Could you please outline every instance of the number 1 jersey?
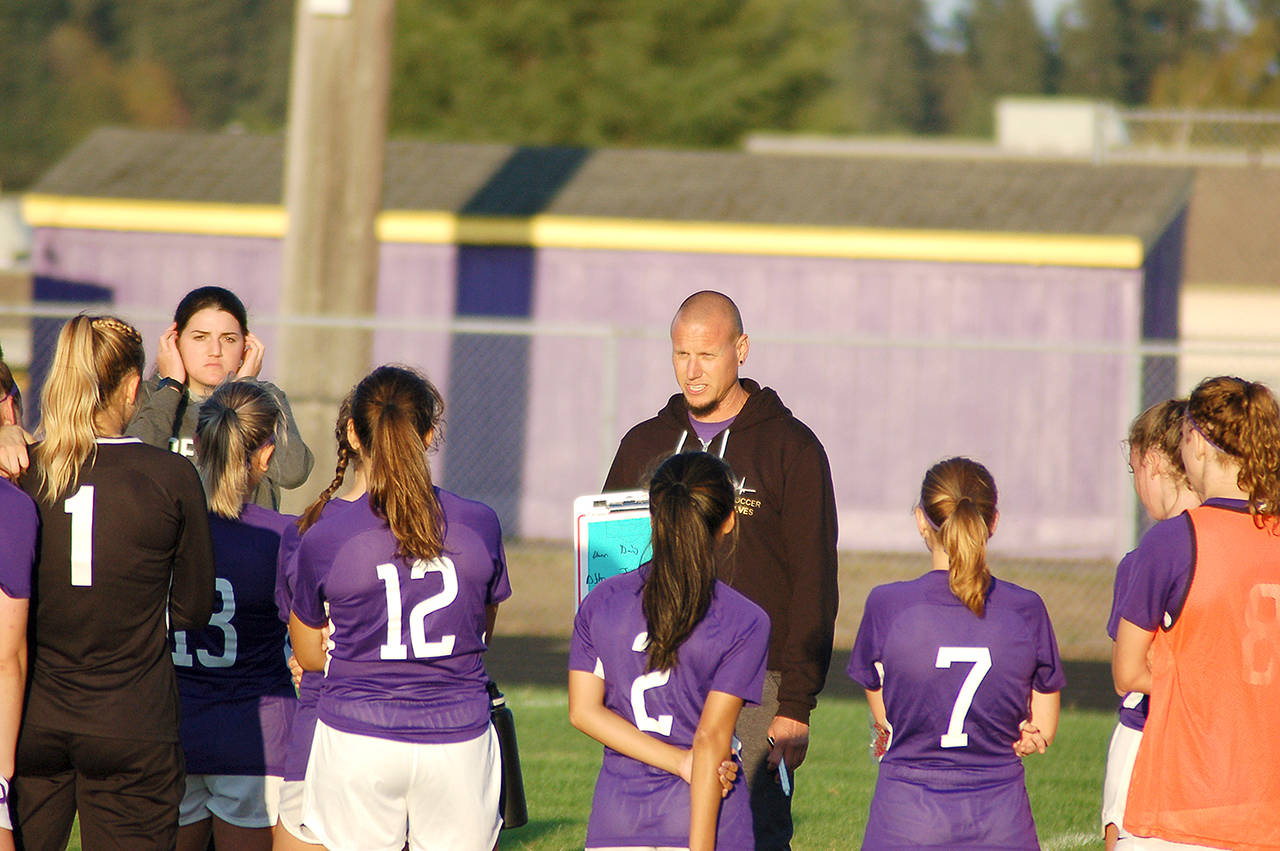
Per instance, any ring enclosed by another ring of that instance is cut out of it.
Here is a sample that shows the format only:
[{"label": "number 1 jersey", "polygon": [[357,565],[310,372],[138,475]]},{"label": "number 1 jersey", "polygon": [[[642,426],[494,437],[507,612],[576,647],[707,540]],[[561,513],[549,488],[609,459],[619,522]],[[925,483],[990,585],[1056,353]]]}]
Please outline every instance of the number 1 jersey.
[{"label": "number 1 jersey", "polygon": [[173,742],[178,740],[178,697],[167,637],[168,620],[177,628],[199,628],[209,620],[214,588],[214,565],[205,498],[195,467],[181,457],[131,438],[98,439],[95,456],[82,466],[76,486],[49,505],[39,499],[37,475],[28,470],[22,485],[37,501],[42,524],[37,565],[33,578],[29,643],[31,658],[29,699],[25,710],[27,722],[49,729],[146,741]]}]

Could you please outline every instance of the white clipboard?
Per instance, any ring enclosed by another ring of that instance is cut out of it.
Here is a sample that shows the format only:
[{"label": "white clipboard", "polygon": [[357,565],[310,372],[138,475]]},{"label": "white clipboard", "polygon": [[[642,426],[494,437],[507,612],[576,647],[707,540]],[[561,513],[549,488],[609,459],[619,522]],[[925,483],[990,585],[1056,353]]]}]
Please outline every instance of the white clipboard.
[{"label": "white clipboard", "polygon": [[574,500],[575,610],[594,586],[607,578],[634,570],[650,558],[650,525],[648,493],[642,489],[580,496]]}]

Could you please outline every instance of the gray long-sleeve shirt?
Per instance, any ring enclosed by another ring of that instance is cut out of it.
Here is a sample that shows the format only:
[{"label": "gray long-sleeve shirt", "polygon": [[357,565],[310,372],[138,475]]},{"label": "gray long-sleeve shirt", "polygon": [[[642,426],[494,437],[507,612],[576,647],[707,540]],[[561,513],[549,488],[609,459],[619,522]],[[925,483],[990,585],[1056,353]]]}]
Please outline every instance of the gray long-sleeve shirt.
[{"label": "gray long-sleeve shirt", "polygon": [[[169,450],[193,459],[195,437],[200,400],[193,398],[188,391],[171,387],[161,388],[159,376],[154,376],[139,386],[137,409],[125,432],[148,444]],[[256,382],[271,392],[283,411],[287,432],[284,445],[278,446],[270,461],[267,473],[250,497],[250,502],[269,509],[279,510],[281,489],[297,488],[304,483],[312,470],[315,458],[301,437],[286,396],[279,388],[269,382]],[[238,379],[244,381],[256,381],[256,379]]]}]

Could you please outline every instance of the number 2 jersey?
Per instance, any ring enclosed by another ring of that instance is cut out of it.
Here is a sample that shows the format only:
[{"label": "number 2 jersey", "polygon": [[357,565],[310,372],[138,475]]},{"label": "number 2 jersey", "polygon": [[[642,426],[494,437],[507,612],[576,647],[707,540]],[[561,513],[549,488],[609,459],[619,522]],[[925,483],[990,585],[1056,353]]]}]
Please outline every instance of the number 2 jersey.
[{"label": "number 2 jersey", "polygon": [[172,653],[181,701],[181,739],[188,774],[282,775],[287,741],[296,702],[286,659],[286,626],[280,619],[275,600],[277,562],[282,535],[296,518],[247,503],[240,518],[234,520],[208,515],[216,565],[215,609],[205,630],[174,631]]},{"label": "number 2 jersey", "polygon": [[[933,570],[914,580],[877,586],[869,594],[848,668],[848,676],[868,690],[881,689],[892,734],[882,764],[898,764],[927,769],[996,769],[1021,765],[1011,746],[1019,737],[1019,723],[1028,717],[1031,690],[1049,694],[1063,689],[1065,678],[1050,620],[1040,596],[1015,584],[992,578],[983,618],[976,616],[950,591],[947,571]],[[972,776],[967,772],[955,772],[956,781]]]},{"label": "number 2 jersey", "polygon": [[195,468],[186,459],[132,438],[100,438],[94,455],[82,466],[76,486],[50,505],[39,500],[37,476],[29,469],[21,484],[37,502],[42,523],[38,560],[33,579],[29,635],[30,687],[23,721],[43,728],[154,742],[178,741],[178,701],[174,672],[168,649],[167,619],[177,628],[199,628],[209,620],[214,590],[214,566],[205,497]]},{"label": "number 2 jersey", "polygon": [[481,657],[485,648],[486,608],[511,596],[498,518],[490,507],[439,488],[435,490],[447,525],[441,555],[428,561],[396,557],[397,543],[384,519],[373,512],[367,495],[348,503],[332,500],[319,521],[301,538],[292,613],[303,623],[318,630],[326,624],[325,603],[329,604],[329,658],[317,705],[317,717],[327,725],[344,732],[412,743],[466,742],[483,734],[489,723],[488,679]]},{"label": "number 2 jersey", "polygon": [[[647,624],[642,609],[642,589],[649,565],[603,581],[586,596],[576,617],[569,661],[570,670],[591,672],[605,680],[604,706],[650,735],[684,749],[690,749],[708,693],[714,690],[735,696],[750,704],[760,703],[770,636],[770,623],[763,609],[723,582],[717,582],[708,611],[679,648],[675,668],[661,672],[647,672]],[[690,786],[682,778],[640,762],[606,747],[590,813],[586,847],[687,847],[690,839]],[[717,831],[717,847],[729,849],[755,848],[746,784],[740,779],[722,803]]]}]

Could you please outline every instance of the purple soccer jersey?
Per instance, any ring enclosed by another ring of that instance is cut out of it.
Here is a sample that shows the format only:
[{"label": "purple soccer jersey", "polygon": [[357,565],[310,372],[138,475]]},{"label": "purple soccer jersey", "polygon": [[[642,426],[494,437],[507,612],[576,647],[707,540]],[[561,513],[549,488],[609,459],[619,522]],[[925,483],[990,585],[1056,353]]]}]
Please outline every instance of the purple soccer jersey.
[{"label": "purple soccer jersey", "polygon": [[339,731],[405,742],[436,743],[468,741],[482,734],[489,723],[488,679],[480,656],[485,649],[486,608],[511,596],[500,529],[495,513],[482,504],[436,488],[447,528],[441,555],[427,562],[396,557],[397,543],[385,521],[373,512],[366,496],[352,502],[349,510],[323,516],[303,537],[298,554],[293,614],[303,623],[316,629],[331,623],[329,661],[317,706],[318,718]]},{"label": "purple soccer jersey", "polygon": [[[287,743],[283,775],[285,781],[304,781],[316,722],[316,706],[323,677],[321,672],[305,671],[302,676],[297,692],[297,702]],[[291,611],[297,573],[297,557],[302,538],[295,524],[290,524],[283,532],[280,543],[275,598],[281,622],[287,623]],[[328,516],[351,507],[353,503],[338,498],[325,503],[320,516]]]},{"label": "purple soccer jersey", "polygon": [[[1021,762],[1011,746],[1019,737],[1018,724],[1027,717],[1032,689],[1045,694],[1060,691],[1066,683],[1054,635],[1043,601],[1033,591],[993,578],[983,617],[977,617],[950,592],[947,571],[933,570],[914,580],[875,587],[869,595],[848,668],[850,677],[868,690],[881,689],[893,735],[881,764],[863,847],[1038,847],[1026,793]],[[993,801],[1001,801],[998,819],[989,809]]]},{"label": "purple soccer jersey", "polygon": [[[1189,515],[1184,513],[1154,525],[1143,537],[1134,553],[1135,558],[1131,577],[1116,603],[1116,624],[1122,618],[1145,630],[1151,631],[1172,625],[1180,613],[1190,587],[1194,570],[1195,552],[1194,532]],[[1247,501],[1235,499],[1211,498],[1203,504],[1248,512]]]},{"label": "purple soccer jersey", "polygon": [[[606,707],[648,734],[682,748],[690,748],[708,693],[715,690],[739,697],[749,704],[760,703],[769,637],[769,622],[764,610],[725,584],[717,581],[710,609],[679,649],[676,668],[662,672],[646,672],[645,636],[648,628],[640,606],[642,589],[649,566],[603,581],[586,597],[576,617],[569,661],[570,669],[604,676]],[[606,748],[593,799],[586,844],[590,847],[633,846],[688,846],[690,814],[689,786],[682,779]],[[740,779],[722,804],[717,833],[718,848],[747,849],[755,847],[747,791]]]},{"label": "purple soccer jersey", "polygon": [[174,631],[171,649],[182,707],[180,734],[189,774],[283,774],[285,750],[296,702],[286,662],[286,629],[279,619],[275,599],[278,554],[282,533],[293,524],[294,518],[249,504],[239,520],[229,520],[210,514],[209,521],[216,565],[215,608],[208,627],[198,631]]},{"label": "purple soccer jersey", "polygon": [[882,761],[928,768],[977,768],[1021,764],[1011,745],[1019,738],[1018,724],[1027,717],[1031,690],[1047,693],[1060,691],[1066,683],[1054,635],[1043,601],[1033,592],[994,578],[983,618],[977,617],[950,592],[946,571],[932,571],[914,580],[878,586],[869,595],[848,668],[850,677],[868,690],[883,689],[887,717],[893,727],[892,741]]},{"label": "purple soccer jersey", "polygon": [[[1119,604],[1133,580],[1138,561],[1136,549],[1125,555],[1117,566],[1113,590],[1113,602],[1106,628],[1108,636],[1115,642],[1120,619]],[[1131,692],[1122,699],[1118,712],[1120,723],[1134,730],[1143,731],[1148,713],[1149,701],[1148,696],[1135,692]]]},{"label": "purple soccer jersey", "polygon": [[30,599],[32,572],[36,554],[36,544],[39,532],[39,515],[34,502],[28,495],[5,479],[0,478],[0,542],[0,589],[11,599]]}]

